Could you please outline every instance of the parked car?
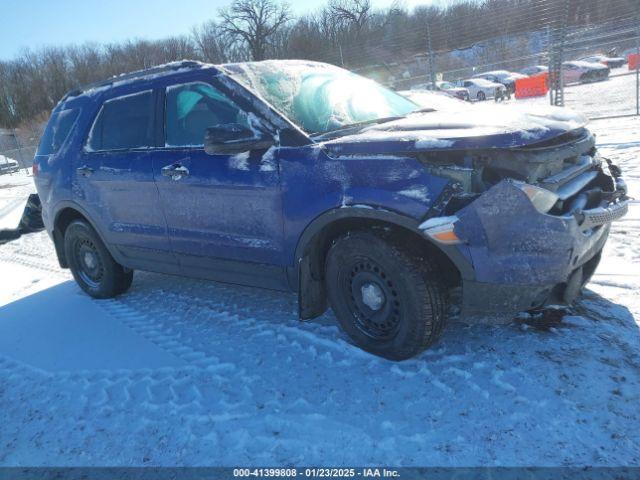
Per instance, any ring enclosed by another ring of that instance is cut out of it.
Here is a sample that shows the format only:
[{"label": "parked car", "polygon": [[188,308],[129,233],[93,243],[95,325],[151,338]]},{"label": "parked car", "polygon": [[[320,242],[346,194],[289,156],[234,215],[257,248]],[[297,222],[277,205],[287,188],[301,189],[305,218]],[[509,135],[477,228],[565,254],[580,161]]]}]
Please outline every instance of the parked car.
[{"label": "parked car", "polygon": [[608,67],[609,69],[622,67],[626,63],[626,59],[622,57],[611,57],[604,55],[597,54],[579,59],[582,61],[592,63],[599,63],[604,65]]},{"label": "parked car", "polygon": [[0,155],[0,175],[5,174],[14,173],[19,171],[19,165],[17,161],[8,158]]},{"label": "parked car", "polygon": [[469,91],[470,98],[480,101],[483,101],[489,98],[493,98],[497,101],[501,100],[507,97],[506,87],[502,84],[479,78],[473,78],[462,81],[462,86]]},{"label": "parked car", "polygon": [[608,67],[598,63],[579,61],[567,61],[563,63],[563,81],[566,83],[587,83],[604,80],[608,79],[610,71]]},{"label": "parked car", "polygon": [[540,65],[537,65],[533,66],[527,67],[521,70],[522,74],[530,77],[546,73],[549,71],[548,66]]},{"label": "parked car", "polygon": [[470,106],[468,102],[459,99],[438,91],[422,90],[406,90],[404,91],[399,91],[398,93],[408,98],[413,102],[424,109],[429,109],[466,112]]},{"label": "parked car", "polygon": [[481,78],[497,83],[504,85],[506,88],[507,97],[510,98],[515,92],[515,81],[520,78],[526,78],[526,75],[514,72],[510,72],[505,70],[497,70],[495,71],[485,72],[473,75],[472,79],[473,78]]},{"label": "parked car", "polygon": [[461,87],[456,87],[453,83],[444,81],[435,81],[435,88],[432,83],[428,83],[419,85],[412,87],[412,90],[423,90],[436,91],[441,92],[458,99],[468,101],[470,100],[470,94],[468,89]]},{"label": "parked car", "polygon": [[81,288],[96,299],[116,296],[130,289],[135,270],[147,270],[297,292],[300,318],[321,316],[329,304],[352,341],[369,352],[396,360],[410,358],[435,341],[446,323],[448,290],[462,285],[462,315],[484,312],[507,314],[574,299],[597,266],[612,221],[626,213],[627,199],[618,168],[608,167],[596,153],[594,136],[584,127],[585,117],[549,107],[467,105],[468,114],[423,108],[375,82],[330,65],[305,61],[269,61],[216,66],[192,62],[179,62],[118,77],[70,92],[53,110],[35,158],[34,178],[42,205],[42,217],[62,267],[68,267]]}]

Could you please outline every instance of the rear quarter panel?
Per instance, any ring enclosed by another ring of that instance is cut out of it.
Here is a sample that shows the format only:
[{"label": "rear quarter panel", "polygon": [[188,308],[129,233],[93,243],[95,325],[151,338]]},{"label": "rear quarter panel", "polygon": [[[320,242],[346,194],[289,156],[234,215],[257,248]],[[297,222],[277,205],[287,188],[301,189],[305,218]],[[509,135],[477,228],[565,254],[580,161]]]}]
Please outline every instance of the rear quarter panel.
[{"label": "rear quarter panel", "polygon": [[60,103],[52,112],[69,109],[79,109],[79,115],[68,136],[56,154],[42,155],[36,153],[33,164],[37,165],[38,173],[34,178],[35,185],[42,204],[43,220],[48,231],[52,232],[55,216],[61,205],[73,200],[73,171],[86,134],[95,114],[98,104],[95,98],[82,96],[69,99]]}]

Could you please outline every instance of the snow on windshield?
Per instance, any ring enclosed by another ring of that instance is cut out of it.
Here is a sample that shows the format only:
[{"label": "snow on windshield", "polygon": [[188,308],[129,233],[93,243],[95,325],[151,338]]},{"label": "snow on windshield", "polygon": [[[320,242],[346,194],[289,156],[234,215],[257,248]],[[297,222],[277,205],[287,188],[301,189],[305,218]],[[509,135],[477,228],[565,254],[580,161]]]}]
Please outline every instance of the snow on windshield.
[{"label": "snow on windshield", "polygon": [[227,65],[226,67],[236,80],[257,93],[293,122],[309,133],[322,133],[338,129],[351,124],[370,121],[387,117],[403,116],[417,109],[416,104],[373,81],[334,66],[312,62],[288,61],[266,61],[250,63]]}]

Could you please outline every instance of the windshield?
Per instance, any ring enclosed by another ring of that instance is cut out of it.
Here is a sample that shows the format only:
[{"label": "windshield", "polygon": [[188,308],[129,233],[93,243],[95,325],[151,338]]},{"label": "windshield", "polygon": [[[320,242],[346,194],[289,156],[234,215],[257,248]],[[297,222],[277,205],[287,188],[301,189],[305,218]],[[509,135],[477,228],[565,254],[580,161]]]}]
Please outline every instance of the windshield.
[{"label": "windshield", "polygon": [[226,67],[236,80],[255,91],[294,123],[308,133],[324,133],[360,123],[407,115],[419,108],[415,103],[373,81],[334,66],[319,63],[305,62],[268,61],[264,62],[228,65]]}]

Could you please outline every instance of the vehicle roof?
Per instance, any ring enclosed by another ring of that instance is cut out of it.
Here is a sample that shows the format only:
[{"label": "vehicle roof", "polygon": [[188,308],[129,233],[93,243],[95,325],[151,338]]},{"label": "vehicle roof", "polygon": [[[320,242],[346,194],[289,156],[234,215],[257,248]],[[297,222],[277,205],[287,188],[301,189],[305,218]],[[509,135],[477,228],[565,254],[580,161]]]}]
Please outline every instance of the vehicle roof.
[{"label": "vehicle roof", "polygon": [[494,71],[489,71],[476,74],[474,77],[485,75],[510,75],[513,73],[512,72],[505,70],[492,70]]},{"label": "vehicle roof", "polygon": [[82,86],[67,93],[63,100],[71,97],[75,97],[91,93],[104,88],[109,88],[118,85],[133,84],[153,78],[168,76],[193,69],[202,68],[218,69],[215,65],[189,60],[183,60],[181,61],[171,62],[146,69],[139,70],[110,77],[104,80]]},{"label": "vehicle roof", "polygon": [[565,65],[572,65],[585,68],[607,68],[603,65],[601,65],[597,63],[582,61],[583,60],[574,60],[570,61],[566,61],[562,63]]},{"label": "vehicle roof", "polygon": [[208,69],[215,73],[225,72],[231,74],[245,71],[247,66],[262,64],[270,67],[272,63],[274,67],[287,65],[300,67],[305,66],[323,66],[337,68],[335,66],[319,62],[304,60],[269,60],[257,62],[242,62],[222,64],[217,65],[191,60],[181,60],[160,65],[119,75],[113,76],[104,80],[92,83],[71,91],[63,98],[63,102],[70,97],[76,97],[93,93],[100,90],[117,86],[134,84],[156,78],[163,78],[192,70],[201,69]]},{"label": "vehicle roof", "polygon": [[492,81],[487,80],[483,78],[470,78],[462,81],[468,81],[477,83],[481,84],[490,85],[495,85],[496,83]]}]

